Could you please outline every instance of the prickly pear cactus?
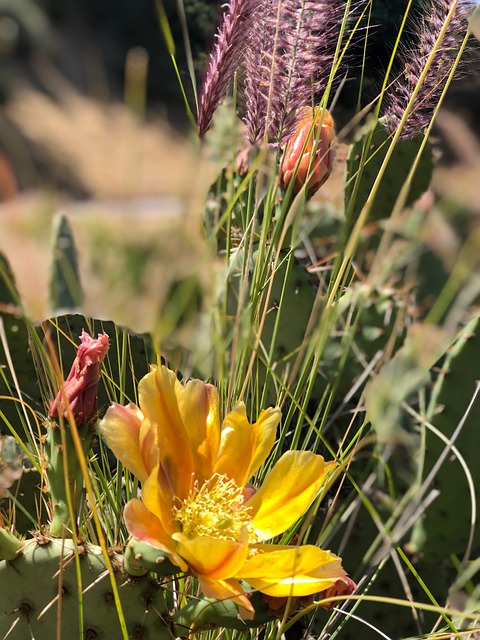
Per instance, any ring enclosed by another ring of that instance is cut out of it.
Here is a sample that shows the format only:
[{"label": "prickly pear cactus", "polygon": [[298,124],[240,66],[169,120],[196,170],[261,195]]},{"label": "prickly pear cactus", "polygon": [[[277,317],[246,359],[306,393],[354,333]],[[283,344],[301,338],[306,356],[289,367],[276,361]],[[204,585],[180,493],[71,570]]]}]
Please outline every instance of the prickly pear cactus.
[{"label": "prickly pear cactus", "polygon": [[[251,263],[248,268],[251,278],[256,278],[265,283],[264,292],[268,289],[272,277],[273,283],[266,309],[265,320],[261,335],[261,345],[258,367],[258,374],[268,386],[267,402],[275,404],[277,393],[273,378],[267,372],[273,370],[276,376],[284,383],[295,360],[296,354],[303,342],[308,321],[317,295],[313,286],[314,281],[303,266],[292,256],[285,253],[281,255],[274,273],[267,271],[273,267],[273,262],[261,258],[260,250],[256,247],[252,254]],[[238,251],[232,259],[230,267],[228,299],[228,315],[234,318],[242,304],[242,293],[247,301],[251,300],[250,296],[242,290],[243,280],[242,276],[243,270],[242,263],[245,258],[244,251]],[[243,308],[242,325],[251,332],[251,321],[264,306],[264,302],[258,309],[249,304]],[[250,335],[247,339],[253,344],[256,336]]]},{"label": "prickly pear cactus", "polygon": [[0,319],[5,333],[6,341],[0,341],[0,366],[2,370],[2,376],[0,376],[0,394],[4,397],[2,401],[2,408],[3,416],[0,420],[0,433],[10,433],[9,424],[17,426],[24,418],[23,401],[32,403],[35,409],[40,407],[36,403],[39,396],[39,387],[32,372],[35,368],[31,352],[29,348],[29,332],[27,324],[18,311],[0,311]]},{"label": "prickly pear cactus", "polygon": [[50,285],[50,304],[55,313],[76,310],[81,307],[83,300],[83,294],[80,279],[77,252],[70,224],[67,218],[60,214],[54,220],[54,239],[53,260],[51,268]]},{"label": "prickly pear cactus", "polygon": [[359,377],[376,358],[380,361],[388,359],[397,350],[404,340],[411,313],[409,302],[401,293],[391,288],[375,288],[360,283],[353,284],[337,302],[338,319],[331,340],[326,344],[320,368],[321,373],[329,380],[335,380],[340,392],[348,392]]},{"label": "prickly pear cactus", "polygon": [[[335,384],[336,392],[343,397],[352,387],[375,357],[378,361],[389,358],[403,342],[412,311],[409,306],[409,302],[401,293],[389,288],[373,288],[366,285],[353,285],[339,299],[335,307],[336,319],[319,364],[318,375],[313,393],[313,400],[318,403],[327,386]],[[307,326],[313,311],[319,319],[324,305],[323,298],[317,295],[318,280],[291,254],[283,253],[273,274],[264,272],[259,261],[260,253],[258,249],[253,252],[250,273],[252,278],[256,277],[265,282],[265,291],[269,285],[269,279],[273,276],[273,284],[261,336],[262,348],[257,371],[261,375],[263,366],[265,370],[263,381],[267,380],[268,402],[275,403],[279,389],[274,387],[273,376],[266,373],[270,370],[285,383],[299,350],[304,343]],[[235,317],[241,296],[243,252],[239,252],[233,259],[230,272],[229,314]],[[252,308],[247,308],[244,313],[252,315]],[[359,397],[363,384],[355,397]],[[251,327],[250,322],[246,322],[246,327]]]},{"label": "prickly pear cactus", "polygon": [[[52,540],[41,538],[24,541],[13,559],[0,559],[0,573],[2,585],[8,585],[8,590],[2,589],[0,601],[0,637],[21,640],[27,638],[74,638],[83,637],[89,640],[122,638],[122,631],[109,573],[100,547],[79,542],[78,553],[72,540]],[[164,620],[167,609],[165,591],[157,580],[146,577],[132,579],[123,570],[121,557],[114,554],[110,558],[119,595],[128,637],[138,640],[148,638],[171,639],[172,635]]]},{"label": "prickly pear cactus", "polygon": [[[412,545],[427,560],[433,562],[449,558],[453,553],[461,559],[467,549],[477,549],[480,543],[480,529],[472,514],[480,510],[480,481],[478,473],[478,452],[480,448],[480,402],[478,398],[466,414],[480,377],[480,318],[476,317],[464,328],[446,355],[434,385],[427,414],[428,419],[444,437],[444,441],[427,429],[424,453],[422,478],[426,478],[461,423],[461,429],[453,444],[455,449],[450,451],[435,477],[432,487],[440,493],[428,508],[423,518],[419,521],[413,536]],[[456,450],[470,471],[476,498],[473,504],[468,479]]]},{"label": "prickly pear cactus", "polygon": [[15,279],[10,265],[5,255],[0,250],[0,309],[6,309],[10,307],[16,308],[19,304],[20,297],[16,288]]},{"label": "prickly pear cactus", "polygon": [[[350,148],[346,165],[345,209],[348,219],[355,220],[366,203],[383,162],[387,154],[391,141],[391,136],[380,119],[372,131],[369,125],[362,130]],[[398,141],[394,149],[369,212],[369,220],[387,219],[391,214],[397,198],[409,174],[411,168],[418,154],[424,138],[421,134],[411,139]],[[412,179],[405,206],[409,206],[428,189],[431,179],[433,164],[431,146],[428,142],[423,151]]]}]

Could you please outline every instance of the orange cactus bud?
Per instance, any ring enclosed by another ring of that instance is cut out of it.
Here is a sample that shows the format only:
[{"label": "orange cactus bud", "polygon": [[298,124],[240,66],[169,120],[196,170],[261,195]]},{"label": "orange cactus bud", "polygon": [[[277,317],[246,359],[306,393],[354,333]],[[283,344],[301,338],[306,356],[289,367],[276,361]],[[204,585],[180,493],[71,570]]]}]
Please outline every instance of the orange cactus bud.
[{"label": "orange cactus bud", "polygon": [[310,198],[327,179],[331,173],[335,155],[332,145],[335,138],[334,123],[331,114],[326,110],[304,106],[301,110],[301,117],[292,136],[287,141],[281,165],[281,186],[287,188],[293,178],[293,193],[298,193],[307,182],[307,193]]}]

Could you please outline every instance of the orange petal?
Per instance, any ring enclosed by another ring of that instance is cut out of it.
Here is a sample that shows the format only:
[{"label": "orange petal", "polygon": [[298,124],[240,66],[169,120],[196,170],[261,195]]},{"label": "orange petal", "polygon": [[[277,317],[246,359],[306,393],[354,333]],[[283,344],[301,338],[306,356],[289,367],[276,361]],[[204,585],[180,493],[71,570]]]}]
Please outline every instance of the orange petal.
[{"label": "orange petal", "polygon": [[212,476],[214,463],[218,453],[220,434],[220,429],[218,403],[218,392],[213,385],[204,383],[198,380],[191,380],[184,386],[176,380],[175,391],[178,402],[179,412],[189,438],[196,478],[201,484]]},{"label": "orange petal", "polygon": [[297,597],[309,595],[322,591],[334,585],[337,580],[346,580],[346,574],[342,566],[340,558],[313,545],[300,546],[254,545],[257,553],[248,559],[236,577],[246,580],[252,587],[274,597]]},{"label": "orange petal", "polygon": [[243,487],[265,460],[272,448],[275,440],[276,430],[281,417],[280,409],[272,408],[262,411],[256,423],[250,424],[247,418],[245,403],[239,403],[239,405],[225,417],[222,426],[219,455],[214,470],[219,475],[225,475],[235,480],[239,487]]},{"label": "orange petal", "polygon": [[188,496],[193,482],[193,464],[189,438],[180,415],[177,397],[175,391],[177,380],[175,373],[164,366],[155,368],[140,381],[139,386],[140,405],[143,413],[150,422],[155,431],[156,441],[160,456],[160,464],[171,491],[181,502]]},{"label": "orange petal", "polygon": [[131,403],[124,407],[114,403],[107,411],[103,419],[100,424],[100,430],[110,448],[123,465],[137,477],[142,482],[147,478],[148,472],[143,460],[140,442],[140,435],[143,425],[143,415],[139,408]]},{"label": "orange petal", "polygon": [[129,532],[135,539],[146,543],[167,553],[171,561],[178,566],[182,571],[186,571],[188,567],[175,551],[175,544],[170,536],[165,532],[160,521],[154,514],[150,512],[140,500],[133,499],[126,504],[124,511],[124,518],[126,526]]},{"label": "orange petal", "polygon": [[[199,579],[200,587],[205,596],[209,598],[215,598],[219,600],[223,600],[230,599],[242,608],[239,613],[242,620],[253,619],[254,609],[239,582],[233,579],[227,580],[212,580],[200,575]],[[242,611],[244,608],[246,612]]]},{"label": "orange petal", "polygon": [[[175,533],[171,536],[178,542],[177,552],[187,561],[192,571],[197,575],[213,580],[224,580],[235,576],[239,569],[243,566],[248,554],[248,547],[246,543],[204,536],[188,539],[180,533]],[[246,531],[243,537],[246,542],[248,535]]]},{"label": "orange petal", "polygon": [[140,440],[140,449],[143,462],[148,475],[150,474],[154,467],[158,464],[159,456],[159,452],[155,440],[155,432],[151,425],[150,421],[148,419],[144,418],[140,431],[139,442]]},{"label": "orange petal", "polygon": [[179,529],[175,521],[173,509],[175,503],[175,497],[171,492],[168,482],[159,464],[158,463],[144,483],[142,489],[142,501],[145,507],[159,519],[165,532],[170,535]]},{"label": "orange petal", "polygon": [[327,475],[336,466],[335,462],[326,463],[322,456],[306,451],[287,451],[278,461],[260,488],[244,505],[252,509],[254,533],[258,540],[267,540],[285,531],[295,523],[306,511],[324,483]]}]

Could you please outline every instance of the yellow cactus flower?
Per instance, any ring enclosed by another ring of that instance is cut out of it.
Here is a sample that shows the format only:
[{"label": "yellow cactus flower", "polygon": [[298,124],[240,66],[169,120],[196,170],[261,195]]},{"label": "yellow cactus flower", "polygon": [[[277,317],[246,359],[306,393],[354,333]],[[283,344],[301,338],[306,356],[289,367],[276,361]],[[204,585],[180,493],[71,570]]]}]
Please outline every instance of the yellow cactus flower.
[{"label": "yellow cactus flower", "polygon": [[220,599],[231,598],[241,607],[244,617],[251,615],[253,608],[240,582],[245,580],[252,588],[274,597],[304,596],[327,590],[339,581],[348,582],[339,557],[312,545],[292,546],[265,544],[271,539],[287,530],[303,515],[336,465],[309,451],[287,451],[277,462],[259,489],[255,491],[248,482],[266,459],[273,447],[281,414],[278,408],[265,409],[254,424],[249,423],[243,402],[227,414],[220,425],[217,389],[196,379],[182,386],[174,372],[163,366],[153,368],[139,383],[139,407],[114,405],[109,408],[101,424],[101,431],[115,455],[142,483],[142,499],[131,499],[126,506],[124,515],[127,528],[134,538],[164,551],[179,570],[197,576],[204,595]]}]

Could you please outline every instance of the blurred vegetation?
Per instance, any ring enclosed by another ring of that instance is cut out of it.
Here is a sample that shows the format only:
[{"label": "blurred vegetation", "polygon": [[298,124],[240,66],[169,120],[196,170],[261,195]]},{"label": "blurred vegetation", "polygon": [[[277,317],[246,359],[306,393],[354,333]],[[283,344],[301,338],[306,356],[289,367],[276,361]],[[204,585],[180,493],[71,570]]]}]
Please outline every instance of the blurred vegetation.
[{"label": "blurred vegetation", "polygon": [[[114,94],[121,94],[124,82],[125,59],[129,50],[134,47],[145,48],[149,58],[148,96],[152,100],[176,104],[180,97],[180,91],[158,23],[157,4],[155,0],[105,0],[100,3],[90,0],[79,3],[74,0],[0,0],[0,81],[3,98],[8,97],[10,74],[9,69],[20,62],[31,66],[33,57],[48,55],[65,75],[83,90],[81,72],[75,77],[74,53],[64,56],[67,45],[78,46],[78,54],[92,57],[91,64],[104,65],[109,85],[108,89]],[[212,41],[221,4],[221,0],[185,0],[183,4],[189,31],[189,37],[197,75],[200,79],[207,52]],[[190,84],[184,51],[182,26],[176,0],[166,0],[163,4],[177,48],[176,54],[186,88]]]},{"label": "blurred vegetation", "polygon": [[[85,0],[80,3],[75,0],[0,0],[0,80],[3,95],[8,95],[8,66],[14,56],[27,61],[32,54],[49,54],[69,78],[73,73],[73,63],[64,54],[65,39],[84,50],[84,54],[92,57],[91,63],[104,65],[111,92],[120,94],[123,88],[125,61],[128,51],[135,46],[145,48],[149,58],[148,95],[151,101],[158,101],[178,107],[171,112],[177,123],[182,121],[183,113],[179,86],[158,24],[157,0]],[[371,100],[378,88],[377,83],[383,76],[389,54],[409,0],[373,0],[370,10],[365,13],[364,26],[369,29],[365,69],[361,82],[365,101]],[[207,52],[211,47],[223,0],[183,0],[184,10],[198,84],[201,80]],[[177,48],[176,54],[184,84],[188,91],[190,84],[183,44],[184,38],[177,0],[162,0]],[[355,106],[359,90],[360,74],[356,71],[362,67],[363,50],[361,46],[352,56],[350,78],[343,89],[340,102],[348,109]],[[419,16],[428,2],[424,0],[412,0],[411,15]],[[82,77],[72,78],[82,88]]]}]

